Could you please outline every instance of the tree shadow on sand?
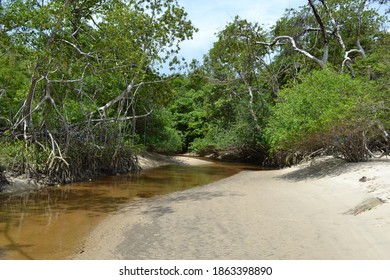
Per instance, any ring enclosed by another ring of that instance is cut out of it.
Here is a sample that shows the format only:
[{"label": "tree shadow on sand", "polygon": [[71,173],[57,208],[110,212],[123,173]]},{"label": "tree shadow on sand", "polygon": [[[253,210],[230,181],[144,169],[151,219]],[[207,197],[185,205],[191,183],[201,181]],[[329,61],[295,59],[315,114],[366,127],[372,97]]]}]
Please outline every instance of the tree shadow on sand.
[{"label": "tree shadow on sand", "polygon": [[333,158],[327,158],[319,159],[311,162],[300,167],[296,170],[283,175],[277,177],[278,179],[282,179],[296,182],[303,181],[311,179],[320,179],[326,177],[335,177],[345,173],[353,171],[358,169],[357,163],[348,163],[341,159]]}]

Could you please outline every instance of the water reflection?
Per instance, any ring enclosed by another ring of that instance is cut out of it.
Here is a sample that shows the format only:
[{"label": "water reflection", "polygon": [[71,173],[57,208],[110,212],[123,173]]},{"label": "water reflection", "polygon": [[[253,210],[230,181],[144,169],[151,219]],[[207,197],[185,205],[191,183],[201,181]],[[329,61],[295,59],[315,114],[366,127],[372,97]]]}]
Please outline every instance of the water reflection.
[{"label": "water reflection", "polygon": [[212,182],[232,175],[243,169],[248,169],[253,167],[230,164],[212,164],[199,166],[166,166],[144,171],[138,174],[132,174],[102,178],[91,182],[87,182],[59,187],[49,187],[22,195],[6,196],[0,196],[0,259],[63,259],[77,251],[83,239],[100,221],[126,204],[133,203],[136,208],[136,203],[143,199],[178,191]]}]

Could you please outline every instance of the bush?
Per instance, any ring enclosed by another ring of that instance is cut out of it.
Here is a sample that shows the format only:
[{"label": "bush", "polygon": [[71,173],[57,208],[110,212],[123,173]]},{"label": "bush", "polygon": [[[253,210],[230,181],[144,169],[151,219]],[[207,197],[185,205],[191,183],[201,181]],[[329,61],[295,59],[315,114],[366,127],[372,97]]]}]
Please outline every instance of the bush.
[{"label": "bush", "polygon": [[255,161],[264,158],[263,146],[258,137],[257,131],[254,131],[249,121],[243,120],[230,125],[232,126],[223,129],[221,125],[210,125],[208,132],[204,138],[196,138],[189,147],[191,151],[201,156],[211,155],[225,160],[240,161]]},{"label": "bush", "polygon": [[157,111],[152,115],[146,119],[142,121],[147,123],[140,123],[143,130],[144,128],[144,143],[146,147],[156,152],[163,153],[175,153],[181,150],[182,146],[182,138],[179,132],[173,126],[172,114],[166,109],[162,109]]},{"label": "bush", "polygon": [[380,113],[384,111],[383,104],[378,98],[377,91],[373,85],[349,77],[345,75],[340,75],[330,70],[314,71],[302,80],[303,82],[290,88],[286,88],[280,92],[279,101],[273,109],[265,131],[265,137],[270,147],[271,154],[276,155],[282,153],[287,155],[292,154],[307,155],[318,149],[325,149],[337,156],[341,156],[348,161],[360,161],[365,160],[371,155],[366,146],[370,138],[382,133]]}]

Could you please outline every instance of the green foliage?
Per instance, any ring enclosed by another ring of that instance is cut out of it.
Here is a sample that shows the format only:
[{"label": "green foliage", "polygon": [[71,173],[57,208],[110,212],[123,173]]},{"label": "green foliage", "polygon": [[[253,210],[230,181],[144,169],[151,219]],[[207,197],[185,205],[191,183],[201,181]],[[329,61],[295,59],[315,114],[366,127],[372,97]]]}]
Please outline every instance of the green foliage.
[{"label": "green foliage", "polygon": [[389,90],[390,72],[390,52],[388,47],[390,44],[390,34],[387,32],[376,32],[374,34],[376,43],[371,46],[366,59],[357,61],[355,69],[357,76],[368,81],[374,81],[374,82],[382,85],[382,90],[387,91]]},{"label": "green foliage", "polygon": [[[339,153],[349,161],[356,161],[365,159],[367,155],[364,145],[366,140],[361,137],[366,133],[372,131],[375,124],[381,121],[378,112],[384,109],[379,100],[377,88],[371,84],[352,79],[347,76],[338,74],[330,70],[315,71],[303,78],[303,82],[279,92],[280,99],[273,109],[265,133],[272,153],[287,151],[288,152],[309,153],[320,148],[334,148],[334,154]],[[348,150],[351,145],[359,146],[354,150]]]},{"label": "green foliage", "polygon": [[182,151],[187,151],[191,142],[198,138],[202,138],[206,135],[208,128],[208,122],[207,124],[208,115],[206,103],[207,89],[203,80],[197,80],[197,76],[193,75],[189,77],[179,77],[172,81],[171,85],[174,89],[176,93],[176,97],[170,106],[170,110],[173,116],[174,126],[182,135],[183,146],[181,148]]},{"label": "green foliage", "polygon": [[201,131],[204,136],[195,137],[194,142],[189,145],[190,149],[202,154],[210,152],[230,151],[238,155],[249,147],[253,150],[257,150],[261,145],[262,130],[265,124],[265,120],[268,115],[269,107],[272,102],[272,91],[276,88],[269,84],[273,74],[271,68],[267,68],[266,57],[267,50],[256,42],[265,40],[266,33],[260,24],[255,23],[236,17],[232,22],[227,24],[225,28],[217,34],[217,40],[206,57],[203,72],[208,76],[207,83],[204,87],[202,101],[206,114],[201,114],[205,119]]},{"label": "green foliage", "polygon": [[20,102],[27,87],[30,79],[28,71],[29,69],[27,61],[17,53],[6,51],[2,56],[0,51],[0,128],[9,126],[9,122],[20,108]]},{"label": "green foliage", "polygon": [[224,129],[221,125],[215,124],[208,129],[208,132],[204,138],[196,138],[190,145],[189,149],[199,154],[205,155],[220,151],[224,151],[228,150],[235,151],[239,152],[240,149],[245,147],[250,146],[254,147],[256,143],[250,142],[253,140],[252,129],[248,122],[242,122],[238,123],[234,123],[231,127]]},{"label": "green foliage", "polygon": [[237,16],[233,22],[227,24],[224,29],[217,34],[217,39],[209,53],[210,62],[209,60],[210,68],[217,76],[229,78],[233,78],[239,75],[239,77],[249,83],[253,82],[258,74],[257,72],[264,66],[262,59],[262,57],[267,51],[260,45],[256,42],[265,40],[265,32],[259,24],[250,22]]},{"label": "green foliage", "polygon": [[[317,72],[318,65],[283,40],[270,49],[260,43],[279,35],[289,35],[297,42],[297,46],[318,58],[324,54],[324,45],[318,23],[309,5],[289,11],[268,31],[260,24],[236,17],[216,35],[216,41],[206,56],[203,65],[194,61],[187,75],[167,78],[158,72],[163,63],[175,67],[180,42],[191,38],[196,30],[184,10],[176,0],[109,1],[105,0],[44,1],[16,0],[0,2],[0,134],[1,138],[0,157],[5,166],[15,166],[18,172],[42,172],[52,176],[52,182],[66,182],[83,177],[82,170],[90,176],[132,169],[133,152],[142,146],[164,153],[195,151],[203,154],[230,150],[237,154],[247,151],[256,153],[270,146],[272,152],[307,152],[324,147],[351,161],[368,157],[364,145],[373,145],[390,126],[389,107],[389,34],[381,29],[386,20],[367,4],[375,1],[367,1],[362,13],[360,29],[358,25],[358,6],[362,1],[326,1],[336,21],[347,50],[358,48],[358,40],[364,49],[367,57],[352,52],[350,56],[356,80],[330,71]],[[334,34],[329,34],[329,56],[324,64],[341,72],[345,52]],[[314,1],[327,30],[334,30],[329,14],[325,11],[323,1]]]},{"label": "green foliage", "polygon": [[0,143],[1,144],[0,151],[0,165],[2,165],[6,168],[18,175],[24,173],[25,171],[31,176],[37,175],[45,169],[45,165],[48,158],[50,154],[50,150],[44,146],[36,143],[35,145],[25,145],[24,141],[17,140],[11,141],[4,141],[4,139]]},{"label": "green foliage", "polygon": [[1,139],[0,142],[0,165],[4,168],[8,167],[12,160],[12,159],[16,153],[14,152],[15,148],[9,143],[5,141],[3,140],[5,139]]},{"label": "green foliage", "polygon": [[[171,121],[172,117],[163,108],[168,106],[172,96],[162,77],[156,70],[164,63],[177,62],[176,56],[181,42],[192,37],[196,31],[183,8],[175,0],[111,1],[104,0],[46,1],[18,0],[0,2],[0,136],[7,136],[10,143],[18,151],[14,158],[19,173],[28,172],[34,176],[43,172],[55,182],[66,182],[83,177],[82,170],[93,175],[99,175],[102,169],[108,172],[123,172],[134,167],[125,159],[137,145],[146,144],[159,151],[177,151],[181,146],[181,140]],[[129,155],[128,160],[135,161]],[[20,138],[23,144],[19,147]],[[145,129],[147,137],[143,137]]]},{"label": "green foliage", "polygon": [[166,109],[160,109],[151,116],[143,120],[139,125],[139,132],[143,128],[143,134],[139,134],[139,136],[143,136],[144,144],[150,149],[157,152],[164,153],[175,153],[181,151],[182,145],[182,138],[179,131],[174,128],[174,124],[172,114]]}]

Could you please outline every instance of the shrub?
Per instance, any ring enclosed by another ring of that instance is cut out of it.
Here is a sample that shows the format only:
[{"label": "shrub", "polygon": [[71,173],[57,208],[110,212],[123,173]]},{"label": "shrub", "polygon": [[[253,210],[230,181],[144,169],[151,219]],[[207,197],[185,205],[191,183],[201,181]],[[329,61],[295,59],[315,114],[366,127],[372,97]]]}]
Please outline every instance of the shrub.
[{"label": "shrub", "polygon": [[265,137],[271,149],[271,154],[275,155],[279,153],[307,155],[318,149],[325,149],[337,156],[341,156],[348,161],[357,161],[366,160],[370,155],[367,145],[369,138],[381,133],[381,120],[379,116],[384,116],[378,112],[385,110],[378,97],[376,88],[372,84],[363,82],[345,75],[340,75],[330,70],[314,71],[304,78],[302,83],[280,91],[279,101],[272,110],[272,114],[265,130]]},{"label": "shrub", "polygon": [[156,111],[155,113],[143,121],[147,123],[141,123],[142,130],[144,128],[144,143],[146,147],[154,151],[161,153],[174,153],[180,151],[182,147],[182,138],[179,131],[173,128],[174,124],[173,122],[172,115],[169,111],[165,109],[161,109]]}]

